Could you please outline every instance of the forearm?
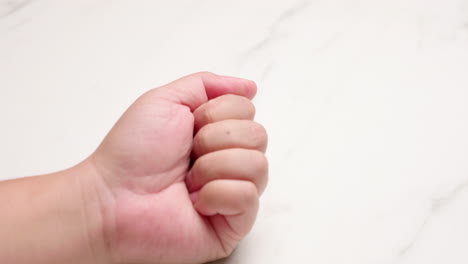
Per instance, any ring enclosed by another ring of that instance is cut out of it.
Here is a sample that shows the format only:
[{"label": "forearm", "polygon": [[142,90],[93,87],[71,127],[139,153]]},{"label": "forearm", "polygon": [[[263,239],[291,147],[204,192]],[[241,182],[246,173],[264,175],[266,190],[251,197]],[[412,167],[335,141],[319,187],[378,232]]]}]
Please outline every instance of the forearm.
[{"label": "forearm", "polygon": [[99,233],[101,219],[98,213],[99,200],[93,190],[87,189],[87,186],[94,186],[86,183],[89,174],[94,173],[89,163],[85,162],[73,168],[61,172],[45,175],[0,182],[0,263],[90,263],[103,263],[102,254],[96,252],[102,252],[103,244]]}]

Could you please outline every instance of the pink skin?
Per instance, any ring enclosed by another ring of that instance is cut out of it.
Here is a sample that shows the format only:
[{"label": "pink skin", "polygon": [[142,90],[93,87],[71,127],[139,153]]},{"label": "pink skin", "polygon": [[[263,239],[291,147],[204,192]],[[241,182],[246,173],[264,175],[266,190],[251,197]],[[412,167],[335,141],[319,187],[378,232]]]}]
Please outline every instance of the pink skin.
[{"label": "pink skin", "polygon": [[219,181],[209,186],[206,182],[204,191],[190,193],[185,181],[191,165],[192,145],[197,118],[193,112],[211,99],[228,94],[235,94],[252,100],[256,92],[256,85],[251,81],[230,77],[225,77],[207,73],[199,73],[182,78],[164,86],[150,91],[143,95],[130,107],[116,124],[93,155],[88,160],[93,163],[100,177],[96,181],[97,190],[100,195],[104,241],[114,263],[199,263],[224,257],[231,253],[239,241],[247,234],[254,222],[259,190],[254,188],[251,180]]}]

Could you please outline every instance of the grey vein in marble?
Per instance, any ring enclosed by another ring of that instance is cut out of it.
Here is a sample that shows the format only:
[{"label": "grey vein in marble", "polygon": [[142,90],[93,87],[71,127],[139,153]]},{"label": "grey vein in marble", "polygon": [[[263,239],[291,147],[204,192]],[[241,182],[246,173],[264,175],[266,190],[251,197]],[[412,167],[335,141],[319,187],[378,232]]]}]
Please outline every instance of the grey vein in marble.
[{"label": "grey vein in marble", "polygon": [[447,206],[454,200],[464,191],[468,188],[468,180],[465,181],[455,186],[453,190],[446,194],[437,198],[432,200],[428,215],[426,216],[412,240],[404,248],[400,250],[398,256],[403,257],[409,252],[410,252],[415,245],[419,240],[420,237],[424,231],[426,226],[431,220],[431,218],[443,208]]},{"label": "grey vein in marble", "polygon": [[309,6],[310,2],[309,0],[303,0],[296,5],[284,11],[272,24],[269,28],[268,32],[265,37],[256,44],[251,48],[245,52],[245,55],[248,56],[260,50],[266,46],[276,38],[278,32],[278,28],[286,21],[290,19],[295,16]]},{"label": "grey vein in marble", "polygon": [[440,210],[441,208],[446,207],[449,203],[455,199],[466,189],[468,189],[468,180],[465,180],[465,181],[457,185],[452,191],[445,195],[438,198],[434,199],[431,205],[431,212],[436,212]]},{"label": "grey vein in marble", "polygon": [[261,74],[260,80],[262,81],[266,79],[266,78],[269,74],[271,71],[273,67],[273,63],[270,63],[266,65],[263,70]]},{"label": "grey vein in marble", "polygon": [[0,1],[0,19],[7,17],[21,10],[32,2],[32,0],[19,0],[13,1],[15,0],[11,0],[7,1]]}]

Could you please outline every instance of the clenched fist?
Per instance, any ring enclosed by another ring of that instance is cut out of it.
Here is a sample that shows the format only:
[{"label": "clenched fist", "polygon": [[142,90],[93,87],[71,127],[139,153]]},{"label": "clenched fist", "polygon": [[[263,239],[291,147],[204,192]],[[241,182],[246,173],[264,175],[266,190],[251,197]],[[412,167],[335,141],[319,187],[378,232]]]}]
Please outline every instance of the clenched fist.
[{"label": "clenched fist", "polygon": [[199,263],[224,257],[230,254],[239,242],[250,230],[255,220],[259,196],[264,190],[267,182],[268,166],[264,154],[267,144],[267,134],[263,127],[253,121],[255,109],[251,101],[256,92],[255,82],[242,79],[220,76],[210,73],[196,73],[145,93],[126,111],[90,159],[96,168],[101,193],[102,233],[112,261],[116,263]]}]

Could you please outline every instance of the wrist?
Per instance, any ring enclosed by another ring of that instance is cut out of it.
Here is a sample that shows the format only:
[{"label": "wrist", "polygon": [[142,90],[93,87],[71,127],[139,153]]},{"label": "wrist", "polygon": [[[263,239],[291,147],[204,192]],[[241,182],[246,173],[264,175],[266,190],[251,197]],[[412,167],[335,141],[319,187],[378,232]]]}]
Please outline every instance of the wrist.
[{"label": "wrist", "polygon": [[91,157],[72,168],[72,175],[69,179],[74,186],[76,194],[78,206],[81,212],[80,216],[83,228],[83,237],[87,246],[87,250],[94,263],[112,263],[112,255],[109,248],[109,244],[106,235],[107,225],[111,224],[110,209],[113,203],[113,197],[107,185],[97,169],[92,156]]},{"label": "wrist", "polygon": [[0,263],[103,263],[110,263],[103,233],[104,222],[103,201],[106,193],[99,181],[99,176],[87,160],[74,167],[60,172],[46,175],[16,179],[0,183],[0,192],[2,196],[0,203],[0,238]]}]

